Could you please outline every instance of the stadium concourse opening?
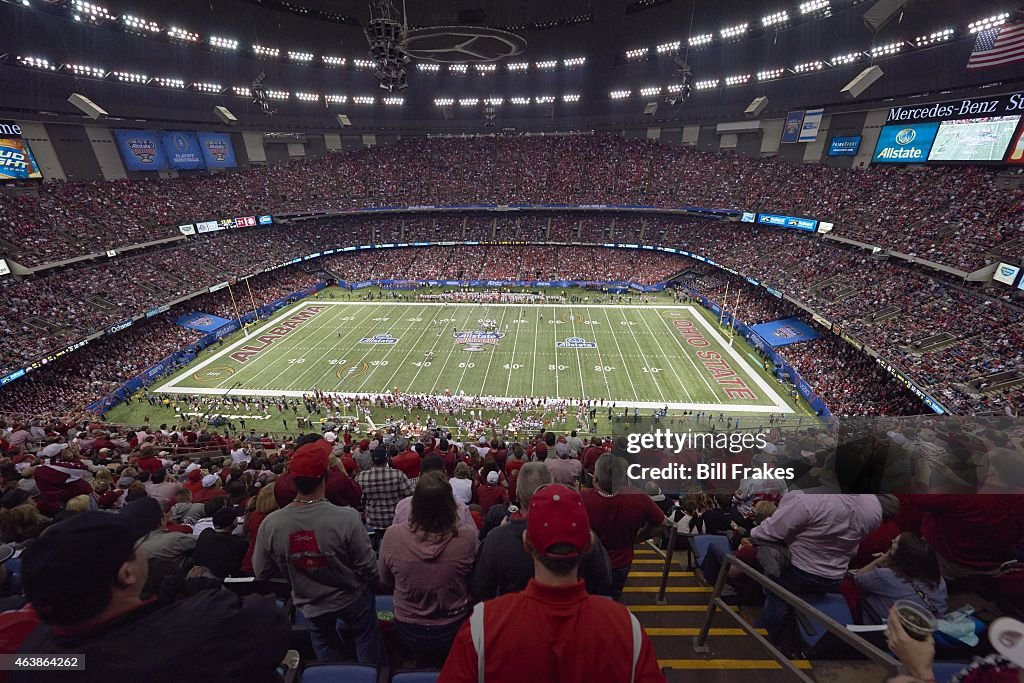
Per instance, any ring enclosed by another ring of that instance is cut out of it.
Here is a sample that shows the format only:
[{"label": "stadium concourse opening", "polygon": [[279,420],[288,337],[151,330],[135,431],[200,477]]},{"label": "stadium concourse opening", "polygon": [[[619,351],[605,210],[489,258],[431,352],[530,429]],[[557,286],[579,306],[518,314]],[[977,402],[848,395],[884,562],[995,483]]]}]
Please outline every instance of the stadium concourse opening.
[{"label": "stadium concourse opening", "polygon": [[1024,10],[993,2],[604,0],[412,2],[389,0],[212,0],[196,4],[142,0],[0,1],[0,83],[0,575],[0,681],[366,683],[809,683],[980,683],[1024,681],[1024,162]]}]

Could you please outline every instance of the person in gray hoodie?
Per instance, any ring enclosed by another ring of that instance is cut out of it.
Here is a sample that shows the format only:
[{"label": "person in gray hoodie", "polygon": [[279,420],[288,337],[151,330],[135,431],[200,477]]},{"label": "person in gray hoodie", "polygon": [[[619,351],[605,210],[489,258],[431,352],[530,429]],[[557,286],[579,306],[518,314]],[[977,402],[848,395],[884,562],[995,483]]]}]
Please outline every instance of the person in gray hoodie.
[{"label": "person in gray hoodie", "polygon": [[407,522],[389,527],[382,540],[378,568],[381,585],[394,588],[394,608],[396,629],[402,642],[415,658],[417,668],[440,668],[447,656],[456,633],[469,614],[473,602],[468,586],[477,547],[477,529],[460,522],[450,484],[440,472],[429,472],[420,477],[412,497],[412,512]]}]

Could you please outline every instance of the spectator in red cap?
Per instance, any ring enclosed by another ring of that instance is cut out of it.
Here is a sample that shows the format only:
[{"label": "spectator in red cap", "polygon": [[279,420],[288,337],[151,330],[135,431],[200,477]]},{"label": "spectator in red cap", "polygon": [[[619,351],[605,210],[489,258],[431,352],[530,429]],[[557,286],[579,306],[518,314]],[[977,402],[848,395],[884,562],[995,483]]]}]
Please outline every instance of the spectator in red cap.
[{"label": "spectator in red cap", "polygon": [[585,490],[582,494],[593,529],[608,551],[612,570],[611,596],[617,600],[621,597],[633,560],[633,548],[636,543],[657,534],[664,522],[666,516],[643,490],[627,485],[626,460],[609,453],[600,457],[595,464],[594,488]]},{"label": "spectator in red cap", "polygon": [[254,573],[258,579],[285,577],[291,585],[293,603],[313,625],[311,637],[319,662],[338,662],[343,659],[338,625],[341,620],[355,633],[357,659],[360,663],[377,666],[383,662],[383,652],[375,607],[375,589],[377,577],[376,557],[359,515],[353,508],[332,505],[326,498],[326,480],[331,443],[314,435],[298,438],[289,466],[298,492],[293,502],[268,515],[259,528],[252,560]]},{"label": "spectator in red cap", "polygon": [[[275,670],[286,653],[291,625],[271,597],[253,596],[242,598],[225,589],[204,590],[186,599],[165,603],[161,597],[141,597],[148,575],[148,557],[136,544],[147,531],[129,516],[98,512],[85,512],[57,525],[25,551],[21,570],[26,594],[43,623],[20,646],[21,653],[83,654],[88,668],[75,677],[84,681],[136,680],[156,683],[176,681],[279,681]],[[39,681],[38,672],[17,672],[14,681]]]},{"label": "spectator in red cap", "polygon": [[664,682],[651,642],[636,619],[624,606],[603,598],[589,595],[578,575],[579,558],[591,547],[591,530],[586,508],[578,492],[561,485],[547,485],[539,489],[531,496],[524,545],[534,558],[534,575],[524,591],[476,605],[469,621],[460,629],[440,676],[439,683],[473,683],[481,679],[493,683],[529,681],[576,681],[599,680],[653,683]]}]

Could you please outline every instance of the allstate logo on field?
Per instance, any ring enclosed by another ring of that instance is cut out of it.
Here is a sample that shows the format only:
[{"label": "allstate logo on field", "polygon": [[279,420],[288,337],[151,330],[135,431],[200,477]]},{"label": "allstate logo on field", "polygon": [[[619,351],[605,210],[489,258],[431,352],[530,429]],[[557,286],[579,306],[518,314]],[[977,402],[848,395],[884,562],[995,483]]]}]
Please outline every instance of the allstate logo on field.
[{"label": "allstate logo on field", "polygon": [[463,351],[479,352],[485,350],[485,345],[496,345],[505,335],[499,332],[475,330],[473,331],[456,331],[453,335],[454,343],[463,345]]},{"label": "allstate logo on field", "polygon": [[900,145],[904,145],[911,144],[916,138],[916,131],[911,128],[906,128],[899,131],[894,138],[896,143]]},{"label": "allstate logo on field", "polygon": [[366,344],[396,344],[399,340],[388,333],[382,333],[366,338],[362,338],[359,343]]},{"label": "allstate logo on field", "polygon": [[596,342],[592,342],[579,337],[570,337],[565,339],[565,341],[556,341],[556,348],[569,349],[596,349],[598,346]]},{"label": "allstate logo on field", "polygon": [[798,330],[791,326],[781,326],[772,332],[773,336],[780,338],[787,339],[797,337],[801,334]]}]

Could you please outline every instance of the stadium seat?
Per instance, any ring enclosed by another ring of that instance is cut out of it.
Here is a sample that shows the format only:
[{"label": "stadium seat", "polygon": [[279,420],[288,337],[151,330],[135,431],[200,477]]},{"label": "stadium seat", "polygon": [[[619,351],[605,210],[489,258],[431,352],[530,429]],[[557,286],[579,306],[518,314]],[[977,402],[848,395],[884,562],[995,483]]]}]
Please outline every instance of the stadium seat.
[{"label": "stadium seat", "polygon": [[[844,597],[839,594],[830,593],[823,595],[800,595],[799,597],[814,607],[841,624],[853,624],[854,620]],[[815,648],[829,631],[818,621],[801,614],[798,618],[800,638],[806,649]]]},{"label": "stadium seat", "polygon": [[953,676],[964,668],[967,664],[960,662],[936,662],[932,665],[936,683],[948,683]]},{"label": "stadium seat", "polygon": [[391,679],[391,683],[436,683],[440,675],[440,671],[407,671],[394,674]]},{"label": "stadium seat", "polygon": [[376,667],[354,664],[319,664],[310,666],[304,669],[300,678],[301,683],[376,683],[378,678],[378,672]]}]

